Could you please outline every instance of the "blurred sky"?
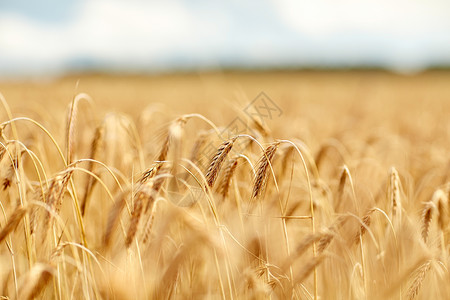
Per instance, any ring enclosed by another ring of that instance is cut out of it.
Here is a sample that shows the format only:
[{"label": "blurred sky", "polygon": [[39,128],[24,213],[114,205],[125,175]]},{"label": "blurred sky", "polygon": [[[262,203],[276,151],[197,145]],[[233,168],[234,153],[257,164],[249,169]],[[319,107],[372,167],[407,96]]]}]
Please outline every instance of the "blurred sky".
[{"label": "blurred sky", "polygon": [[386,67],[401,71],[413,71],[436,65],[450,65],[450,0],[310,0],[210,1],[194,0],[186,1],[96,0],[48,0],[36,1],[14,0],[0,0],[0,77],[23,75],[57,74],[67,71],[100,70],[113,71],[142,71],[151,72],[186,69],[232,67],[349,67],[361,65]]}]

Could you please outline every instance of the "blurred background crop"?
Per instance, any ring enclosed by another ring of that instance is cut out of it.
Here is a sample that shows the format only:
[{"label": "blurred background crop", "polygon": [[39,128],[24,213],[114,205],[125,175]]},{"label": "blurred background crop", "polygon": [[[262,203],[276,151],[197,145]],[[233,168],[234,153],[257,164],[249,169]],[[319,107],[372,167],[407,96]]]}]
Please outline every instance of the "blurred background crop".
[{"label": "blurred background crop", "polygon": [[220,1],[172,1],[74,0],[10,1],[0,0],[0,77],[7,78],[29,76],[52,76],[67,73],[91,72],[148,73],[219,69],[350,68],[383,68],[408,73],[430,68],[450,67],[450,2],[445,0],[397,0],[372,0],[364,1],[350,0],[334,1],[328,0],[308,1],[304,0]]}]

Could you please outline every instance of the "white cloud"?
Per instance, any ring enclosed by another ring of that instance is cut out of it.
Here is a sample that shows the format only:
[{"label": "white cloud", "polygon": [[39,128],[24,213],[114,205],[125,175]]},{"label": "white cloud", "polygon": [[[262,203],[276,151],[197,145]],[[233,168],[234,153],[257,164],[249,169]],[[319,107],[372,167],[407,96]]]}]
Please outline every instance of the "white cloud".
[{"label": "white cloud", "polygon": [[232,1],[227,4],[216,2],[163,1],[85,0],[67,20],[58,24],[40,21],[17,13],[0,11],[0,75],[9,72],[35,72],[58,71],[75,60],[84,60],[108,66],[122,68],[128,67],[145,69],[171,67],[179,65],[214,65],[220,63],[264,64],[268,65],[311,62],[338,63],[366,63],[375,62],[406,67],[421,67],[433,62],[450,61],[450,2],[442,0],[399,0],[395,1],[325,0],[308,1],[304,0],[269,0],[248,4]]},{"label": "white cloud", "polygon": [[328,0],[305,1],[287,0],[277,0],[276,8],[281,20],[290,28],[300,35],[309,37],[311,42],[315,44],[318,52],[323,54],[323,58],[333,61],[342,62],[368,63],[373,62],[382,63],[398,69],[419,69],[431,64],[450,62],[450,2],[443,0],[432,0],[428,1],[416,0],[342,0],[338,1]]},{"label": "white cloud", "polygon": [[444,30],[448,32],[450,25],[450,2],[442,0],[423,1],[419,0],[398,0],[394,1],[386,0],[342,0],[338,1],[330,0],[302,1],[292,0],[277,0],[277,7],[282,19],[295,29],[303,33],[316,36],[329,35],[344,31],[358,31],[370,34],[394,35],[408,37],[431,33],[437,30]]},{"label": "white cloud", "polygon": [[184,51],[189,54],[201,53],[204,47],[203,43],[212,33],[213,29],[198,21],[195,15],[179,2],[171,1],[161,2],[93,0],[85,2],[76,18],[59,26],[43,23],[14,14],[3,14],[0,19],[0,50],[2,49],[3,64],[16,65],[24,63],[53,67],[77,58],[86,58],[90,60],[108,63],[123,62],[141,62],[145,64],[158,63],[158,60],[170,59],[171,55]]}]

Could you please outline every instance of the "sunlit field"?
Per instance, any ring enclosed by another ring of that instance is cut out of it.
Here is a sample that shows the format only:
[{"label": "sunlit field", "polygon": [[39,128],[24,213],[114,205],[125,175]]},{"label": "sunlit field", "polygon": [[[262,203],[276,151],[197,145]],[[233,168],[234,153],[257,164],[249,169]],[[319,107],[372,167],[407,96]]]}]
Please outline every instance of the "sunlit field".
[{"label": "sunlit field", "polygon": [[37,81],[0,81],[0,204],[0,299],[314,299],[450,299],[450,205],[450,71],[436,71],[413,75],[397,75],[379,71],[236,72],[140,76],[84,75]]}]

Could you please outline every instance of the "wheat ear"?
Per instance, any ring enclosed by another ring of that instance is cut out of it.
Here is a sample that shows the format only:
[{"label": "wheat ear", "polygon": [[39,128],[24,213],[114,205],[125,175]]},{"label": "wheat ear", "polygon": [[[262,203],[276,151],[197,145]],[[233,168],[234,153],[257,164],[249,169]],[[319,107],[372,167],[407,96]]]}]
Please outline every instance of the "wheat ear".
[{"label": "wheat ear", "polygon": [[210,163],[205,176],[206,180],[208,186],[211,187],[213,186],[222,165],[226,157],[231,150],[233,146],[236,139],[236,137],[222,143],[213,157]]},{"label": "wheat ear", "polygon": [[120,219],[120,215],[126,203],[126,199],[125,199],[129,191],[122,191],[116,196],[114,205],[113,206],[109,214],[105,233],[103,239],[103,246],[108,247],[110,243],[114,229],[118,223]]},{"label": "wheat ear", "polygon": [[23,207],[19,207],[15,209],[15,210],[12,214],[8,220],[8,221],[1,231],[0,234],[0,242],[2,242],[8,235],[11,232],[16,228],[22,219],[25,215],[27,211],[27,209]]},{"label": "wheat ear", "polygon": [[264,152],[259,162],[254,182],[252,194],[252,198],[257,198],[262,192],[267,182],[269,165],[271,164],[276,151],[280,143],[276,142],[267,147]]},{"label": "wheat ear", "polygon": [[[131,219],[125,243],[127,247],[129,247],[137,232],[139,227],[139,223],[143,212],[146,213],[149,209],[149,208],[154,206],[156,197],[164,182],[167,176],[163,175],[158,175],[160,176],[154,178],[151,187],[147,184],[142,185],[137,192]],[[150,230],[152,229],[147,227],[146,230]],[[148,231],[147,235],[151,235]],[[151,227],[152,224],[148,225]],[[152,218],[152,216],[149,217]]]},{"label": "wheat ear", "polygon": [[431,261],[427,261],[427,262],[420,266],[413,272],[412,277],[412,282],[408,288],[407,297],[410,300],[415,299],[419,292],[426,275],[431,268]]},{"label": "wheat ear", "polygon": [[219,193],[221,194],[223,199],[226,199],[228,195],[229,187],[230,189],[231,180],[236,169],[238,164],[238,157],[235,157],[228,162],[224,170],[224,173],[218,189]]},{"label": "wheat ear", "polygon": [[369,209],[363,217],[362,220],[362,224],[358,233],[356,234],[355,239],[355,243],[359,243],[361,238],[363,237],[366,231],[366,228],[370,226],[371,222],[371,216],[374,211],[376,211],[376,209],[372,208],[373,209]]},{"label": "wheat ear", "polygon": [[402,209],[400,193],[400,179],[397,170],[393,166],[390,171],[389,197],[389,200],[391,204],[392,208],[392,215],[393,219],[396,219],[398,223],[401,219],[401,211]]},{"label": "wheat ear", "polygon": [[[100,148],[103,140],[104,132],[104,128],[103,123],[96,128],[93,139],[91,145],[89,158],[94,160],[95,159]],[[86,183],[83,197],[81,203],[81,211],[83,216],[84,216],[88,198],[92,189],[94,182],[94,178],[88,174]],[[88,171],[93,172],[95,165],[93,161],[89,161],[87,169]]]}]

